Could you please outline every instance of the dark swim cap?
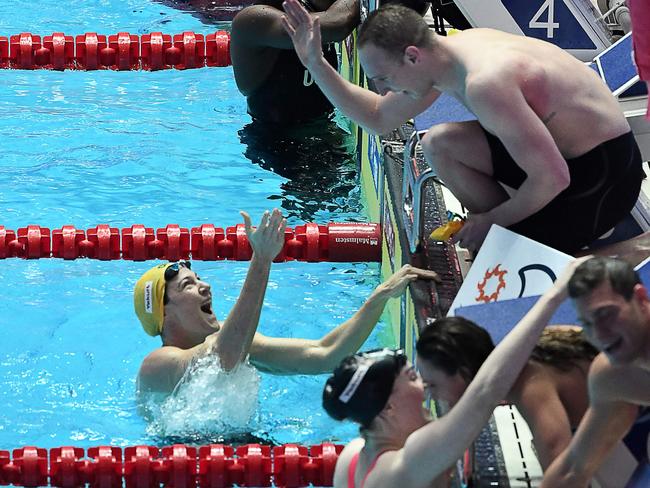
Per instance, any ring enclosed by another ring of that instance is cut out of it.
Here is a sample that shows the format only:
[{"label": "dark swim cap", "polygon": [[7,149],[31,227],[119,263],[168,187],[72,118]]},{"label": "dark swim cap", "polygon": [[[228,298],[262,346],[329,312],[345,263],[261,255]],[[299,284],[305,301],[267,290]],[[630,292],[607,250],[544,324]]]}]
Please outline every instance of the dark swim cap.
[{"label": "dark swim cap", "polygon": [[394,382],[402,369],[407,364],[407,359],[402,350],[381,349],[360,353],[346,357],[334,371],[326,383],[323,393],[323,407],[330,416],[338,421],[348,418],[360,424],[363,428],[367,428],[375,417],[383,410],[391,394]]}]

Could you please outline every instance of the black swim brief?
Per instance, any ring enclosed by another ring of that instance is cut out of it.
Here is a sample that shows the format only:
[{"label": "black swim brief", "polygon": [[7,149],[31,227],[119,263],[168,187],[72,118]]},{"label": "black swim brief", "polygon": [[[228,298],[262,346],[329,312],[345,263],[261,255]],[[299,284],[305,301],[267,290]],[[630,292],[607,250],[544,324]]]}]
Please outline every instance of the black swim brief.
[{"label": "black swim brief", "polygon": [[[569,254],[573,254],[598,238],[614,227],[628,215],[638,198],[643,177],[641,154],[633,134],[629,132],[603,143],[581,156],[567,160],[570,173],[570,185],[545,207],[522,221],[507,227],[512,231],[525,236]],[[494,178],[514,189],[518,189],[528,176],[516,163],[498,138],[484,130],[491,152]]]}]

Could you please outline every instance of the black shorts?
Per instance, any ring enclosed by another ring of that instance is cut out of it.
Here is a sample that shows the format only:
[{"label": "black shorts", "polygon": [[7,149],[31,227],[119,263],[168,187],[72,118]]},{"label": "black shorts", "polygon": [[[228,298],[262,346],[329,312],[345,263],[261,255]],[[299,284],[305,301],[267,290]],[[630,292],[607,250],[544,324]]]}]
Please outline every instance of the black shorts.
[{"label": "black shorts", "polygon": [[[580,157],[567,160],[570,173],[570,185],[546,206],[526,219],[508,227],[512,231],[569,254],[573,254],[610,230],[628,215],[638,198],[643,177],[641,154],[631,131],[605,142]],[[495,179],[517,190],[528,176],[508,153],[507,149],[498,138],[484,130],[490,148]]]}]

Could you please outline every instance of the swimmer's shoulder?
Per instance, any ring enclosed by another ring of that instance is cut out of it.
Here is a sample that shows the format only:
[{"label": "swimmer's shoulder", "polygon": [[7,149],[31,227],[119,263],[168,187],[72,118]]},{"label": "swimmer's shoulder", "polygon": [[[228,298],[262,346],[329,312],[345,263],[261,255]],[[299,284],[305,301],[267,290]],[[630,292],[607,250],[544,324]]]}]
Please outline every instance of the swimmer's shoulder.
[{"label": "swimmer's shoulder", "polygon": [[650,370],[634,362],[626,364],[613,364],[604,353],[600,353],[591,364],[589,372],[589,392],[592,403],[627,402],[637,404],[650,404]]},{"label": "swimmer's shoulder", "polygon": [[187,366],[187,362],[184,350],[173,346],[162,346],[149,353],[144,359],[139,370],[137,380],[137,387],[139,392],[171,392],[174,388],[183,374]]},{"label": "swimmer's shoulder", "polygon": [[349,466],[354,456],[361,451],[365,444],[364,438],[356,438],[345,446],[338,458],[335,469],[334,480],[333,486],[336,488],[347,488],[348,474]]},{"label": "swimmer's shoulder", "polygon": [[558,386],[551,367],[533,360],[529,360],[525,366],[505,399],[507,403],[517,406],[522,412],[528,411],[530,407],[535,407],[538,398],[542,398],[548,395],[558,395]]},{"label": "swimmer's shoulder", "polygon": [[261,4],[246,6],[234,17],[231,26],[231,42],[238,44],[240,43],[257,45],[260,39],[256,40],[255,34],[257,31],[259,37],[260,28],[271,27],[263,23],[279,23],[284,13],[283,11],[273,6]]},{"label": "swimmer's shoulder", "polygon": [[174,360],[185,351],[184,350],[175,346],[161,346],[149,353],[143,360],[141,370],[143,368],[154,368]]}]

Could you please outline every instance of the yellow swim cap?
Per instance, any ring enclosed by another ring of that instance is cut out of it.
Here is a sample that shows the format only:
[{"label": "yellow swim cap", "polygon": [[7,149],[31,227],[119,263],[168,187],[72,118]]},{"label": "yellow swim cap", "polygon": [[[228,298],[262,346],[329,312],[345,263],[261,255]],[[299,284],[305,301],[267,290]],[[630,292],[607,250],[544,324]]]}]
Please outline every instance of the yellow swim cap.
[{"label": "yellow swim cap", "polygon": [[140,321],[145,332],[151,336],[156,336],[162,333],[164,317],[164,305],[163,301],[165,286],[165,280],[164,275],[167,268],[174,263],[165,263],[156,266],[150,269],[142,275],[135,285],[134,294],[134,305],[136,314]]}]

